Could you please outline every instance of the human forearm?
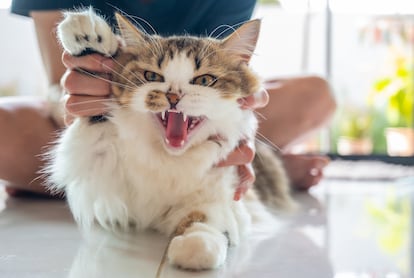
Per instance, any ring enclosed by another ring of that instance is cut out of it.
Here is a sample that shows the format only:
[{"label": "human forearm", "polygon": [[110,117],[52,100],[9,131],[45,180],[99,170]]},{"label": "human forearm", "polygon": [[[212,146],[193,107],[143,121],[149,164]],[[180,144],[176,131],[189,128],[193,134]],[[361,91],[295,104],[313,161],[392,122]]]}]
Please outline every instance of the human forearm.
[{"label": "human forearm", "polygon": [[58,23],[62,20],[62,13],[59,11],[34,11],[30,13],[30,14],[33,19],[37,38],[43,63],[47,76],[50,85],[59,84],[60,80],[62,76],[65,71],[65,68],[61,60],[62,50],[56,38],[56,27]]}]

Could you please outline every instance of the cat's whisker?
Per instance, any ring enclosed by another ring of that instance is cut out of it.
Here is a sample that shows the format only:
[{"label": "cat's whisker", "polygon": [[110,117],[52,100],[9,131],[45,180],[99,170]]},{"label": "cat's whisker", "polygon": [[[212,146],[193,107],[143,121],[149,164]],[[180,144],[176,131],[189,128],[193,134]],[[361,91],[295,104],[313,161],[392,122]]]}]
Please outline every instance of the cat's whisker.
[{"label": "cat's whisker", "polygon": [[261,113],[256,111],[256,110],[252,111],[254,112],[254,114],[258,116],[258,118],[262,119],[263,120],[268,120],[266,119],[268,118]]},{"label": "cat's whisker", "polygon": [[[159,54],[163,53],[163,48],[159,39],[158,39],[154,36],[150,36],[150,38],[155,47],[155,49]],[[158,56],[154,54],[155,58],[156,57]]]},{"label": "cat's whisker", "polygon": [[[121,77],[135,87],[131,87],[128,89],[134,90],[136,86],[136,84],[132,81],[125,77],[124,75],[113,69],[111,69],[111,72],[116,75]],[[129,88],[125,86],[127,85],[125,84],[119,83],[112,80],[107,79],[108,82],[111,82],[111,84],[117,85],[124,88]],[[124,70],[126,68],[121,64],[117,61],[117,60],[112,57],[111,56],[112,61],[113,61]],[[130,73],[134,75],[138,80],[142,82],[142,79],[141,79],[132,72],[131,71],[127,71]],[[94,60],[99,62],[98,59],[94,58]],[[144,81],[143,83],[145,83]],[[121,86],[122,85],[124,86]]]},{"label": "cat's whisker", "polygon": [[[134,72],[131,68],[131,64],[126,64],[128,65],[124,66],[120,64],[121,68],[122,66],[123,71],[126,71],[126,73],[129,73],[133,75],[140,83],[139,85],[142,85],[147,83],[147,81],[143,79]],[[122,76],[125,80],[126,78],[123,73],[122,72]],[[135,83],[134,84],[135,86],[139,86]],[[118,61],[117,63],[119,63]]]},{"label": "cat's whisker", "polygon": [[35,182],[41,180],[46,180],[48,176],[47,174],[41,174],[31,180],[28,184],[31,185]]},{"label": "cat's whisker", "polygon": [[198,55],[202,58],[200,59],[202,63],[203,59],[204,61],[205,56],[207,56],[206,53],[210,48],[211,50],[211,46],[213,43],[209,41],[208,41],[204,47],[200,50],[200,55]]},{"label": "cat's whisker", "polygon": [[[142,18],[137,16],[130,15],[124,12],[118,8],[114,7],[117,12],[121,14],[123,16],[134,22],[137,27],[139,27],[140,30],[153,42],[156,49],[159,53],[162,50],[161,46],[155,39],[155,38],[151,35],[156,35],[157,33],[155,29],[149,22]],[[137,19],[145,23],[153,32],[153,34],[149,34],[145,28],[143,27],[141,23],[137,21]],[[157,56],[153,49],[151,47],[147,47],[152,53],[155,56]],[[109,4],[109,5],[113,6],[110,4]]]},{"label": "cat's whisker", "polygon": [[[132,87],[125,84],[120,83],[101,76],[97,74],[95,74],[80,68],[78,68],[77,71],[92,77],[105,81],[111,84],[116,85],[120,87],[132,90],[134,90],[137,88],[136,86]],[[133,85],[135,85],[134,83]]]},{"label": "cat's whisker", "polygon": [[[137,80],[143,84],[147,82],[141,78],[134,72],[128,69],[127,68],[127,67],[123,65],[115,59],[112,60],[117,64],[117,65],[121,67],[122,70],[126,70],[126,71],[134,76]],[[117,75],[121,77],[127,81],[131,83],[135,86],[137,86],[137,84],[127,78],[124,74],[117,72],[115,72]]]},{"label": "cat's whisker", "polygon": [[[141,17],[137,16],[131,15],[125,12],[118,8],[114,7],[117,11],[119,13],[123,16],[129,19],[135,23],[136,25],[140,26],[142,31],[149,35],[150,35],[146,30],[141,24],[141,23],[136,20],[139,20],[147,25],[153,33],[153,34],[157,34],[156,30],[155,29],[148,21]],[[109,5],[113,6],[110,4],[109,4]]]},{"label": "cat's whisker", "polygon": [[87,109],[83,109],[77,110],[77,114],[83,115],[83,114],[87,115],[92,113],[93,114],[92,112],[96,112],[101,110],[97,108],[85,108]]},{"label": "cat's whisker", "polygon": [[274,143],[273,142],[258,131],[256,132],[256,136],[260,137],[261,138],[256,138],[256,141],[263,144],[267,145],[269,147],[274,151],[280,153],[278,152],[282,152],[282,149]]},{"label": "cat's whisker", "polygon": [[213,51],[203,58],[207,58],[212,55],[216,54],[218,52],[228,52],[229,50],[232,51],[242,54],[247,54],[245,55],[250,56],[254,55],[254,52],[249,50],[243,50],[235,48],[228,48],[224,49],[221,49]]},{"label": "cat's whisker", "polygon": [[[230,30],[234,31],[233,32],[237,29],[234,27],[240,24],[237,24],[233,26],[225,24],[224,24],[222,25],[221,25],[217,27],[210,33],[209,37],[212,37],[216,39],[220,38],[221,36],[222,35]],[[213,37],[214,32],[222,28],[224,28],[224,30],[220,32],[217,36]]]},{"label": "cat's whisker", "polygon": [[[148,45],[147,47],[145,44],[145,47],[149,50],[150,50],[154,57],[160,56],[156,53],[160,54],[164,52],[162,50],[163,48],[160,41],[154,36],[147,36],[150,40],[152,42],[152,46],[155,46],[155,49]],[[155,50],[156,52],[153,51]]]},{"label": "cat's whisker", "polygon": [[117,103],[117,100],[113,99],[97,99],[95,100],[90,100],[79,102],[67,104],[67,106],[73,107],[82,105],[87,104],[92,104],[101,103],[111,105],[109,104]]},{"label": "cat's whisker", "polygon": [[[148,34],[149,39],[153,42],[155,47],[156,47],[156,49],[160,54],[162,48],[159,42],[153,35],[157,35],[158,34],[154,27],[146,20],[143,18],[138,16],[128,15],[129,14],[125,15],[130,19],[136,24],[141,27],[141,29],[147,36]],[[152,34],[150,34],[145,30],[147,29],[143,28],[142,24],[136,20],[139,20],[146,24],[149,27],[152,32]],[[154,56],[156,56],[154,52]],[[148,49],[152,50],[151,48]]]},{"label": "cat's whisker", "polygon": [[208,86],[212,85],[215,82],[221,78],[229,74],[230,73],[240,73],[243,71],[234,70],[232,71],[227,71],[224,73],[218,76],[207,85]]}]

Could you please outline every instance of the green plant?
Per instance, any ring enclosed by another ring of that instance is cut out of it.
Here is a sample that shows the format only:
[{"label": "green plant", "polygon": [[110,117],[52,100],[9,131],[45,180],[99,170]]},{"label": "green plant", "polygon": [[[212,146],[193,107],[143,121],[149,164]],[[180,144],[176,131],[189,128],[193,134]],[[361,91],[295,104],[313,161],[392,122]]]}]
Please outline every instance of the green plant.
[{"label": "green plant", "polygon": [[413,72],[414,63],[403,57],[396,57],[394,65],[394,69],[390,75],[380,78],[373,83],[373,92],[370,97],[369,101],[375,101],[376,98],[381,97],[386,97],[386,116],[389,126],[394,127],[413,127],[414,89],[414,70]]},{"label": "green plant", "polygon": [[339,136],[342,136],[354,139],[359,139],[366,138],[370,137],[371,126],[372,122],[372,116],[370,112],[371,111],[354,108],[347,107],[340,111],[339,122]]}]

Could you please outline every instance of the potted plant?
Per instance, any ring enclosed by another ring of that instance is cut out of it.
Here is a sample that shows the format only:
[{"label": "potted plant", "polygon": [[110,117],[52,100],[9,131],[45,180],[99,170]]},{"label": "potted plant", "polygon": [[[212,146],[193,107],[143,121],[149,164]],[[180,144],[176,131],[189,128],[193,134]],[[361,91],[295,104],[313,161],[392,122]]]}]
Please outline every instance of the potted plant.
[{"label": "potted plant", "polygon": [[337,141],[337,150],[338,154],[343,155],[367,155],[372,153],[373,146],[372,141],[370,134],[371,128],[372,118],[369,110],[346,107],[342,112],[339,121],[339,135]]},{"label": "potted plant", "polygon": [[413,63],[404,57],[396,57],[393,68],[390,74],[375,81],[373,88],[373,97],[380,103],[385,103],[385,107],[387,123],[388,128],[384,129],[387,142],[387,151],[390,156],[410,156],[414,154],[414,132],[413,128],[414,90],[414,80]]}]

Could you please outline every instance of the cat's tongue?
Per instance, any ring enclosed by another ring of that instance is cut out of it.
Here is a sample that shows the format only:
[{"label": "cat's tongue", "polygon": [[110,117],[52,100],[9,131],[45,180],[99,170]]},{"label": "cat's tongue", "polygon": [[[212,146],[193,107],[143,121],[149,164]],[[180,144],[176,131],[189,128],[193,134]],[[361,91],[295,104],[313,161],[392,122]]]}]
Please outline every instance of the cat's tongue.
[{"label": "cat's tongue", "polygon": [[187,139],[188,127],[188,123],[189,121],[187,117],[184,121],[184,117],[183,113],[173,112],[168,112],[167,115],[166,138],[166,143],[171,146],[177,148],[182,147]]}]

